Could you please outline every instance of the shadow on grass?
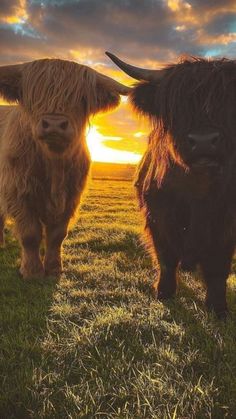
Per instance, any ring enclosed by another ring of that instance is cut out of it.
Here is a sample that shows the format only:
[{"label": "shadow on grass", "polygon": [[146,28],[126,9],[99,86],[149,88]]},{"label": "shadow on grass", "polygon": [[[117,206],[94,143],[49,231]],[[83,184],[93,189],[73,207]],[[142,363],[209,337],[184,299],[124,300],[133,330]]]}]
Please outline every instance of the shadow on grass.
[{"label": "shadow on grass", "polygon": [[[233,290],[228,287],[227,296],[229,310],[229,314],[226,320],[219,320],[213,312],[207,311],[204,301],[206,291],[204,285],[199,278],[189,277],[188,280],[182,278],[177,296],[173,299],[165,302],[164,305],[169,311],[171,317],[176,324],[184,325],[185,331],[184,338],[182,342],[184,347],[197,354],[188,373],[193,373],[198,379],[212,383],[213,394],[210,406],[209,415],[215,419],[220,419],[226,417],[234,418],[236,407],[235,395],[236,391],[236,359],[235,355],[236,333],[235,322],[236,324],[236,296]],[[202,418],[203,412],[198,411],[193,418]]]},{"label": "shadow on grass", "polygon": [[[102,271],[98,274],[95,266],[88,260],[88,272],[81,274],[79,270],[67,273],[66,289],[61,283],[61,293],[65,299],[65,308],[58,306],[59,312],[53,312],[52,333],[47,355],[44,354],[45,375],[41,378],[42,368],[40,339],[45,335],[47,315],[52,304],[55,281],[49,280],[27,283],[19,278],[16,268],[16,260],[20,253],[15,242],[9,238],[7,247],[0,252],[1,271],[0,276],[1,302],[1,322],[2,334],[0,347],[1,377],[3,388],[0,398],[0,418],[50,417],[55,418],[74,417],[128,417],[140,418],[149,417],[184,417],[195,418],[212,417],[216,418],[233,417],[235,411],[236,371],[235,345],[236,341],[235,318],[235,296],[229,291],[230,308],[234,315],[225,323],[220,322],[206,312],[200,286],[196,286],[194,279],[182,280],[176,299],[163,304],[155,302],[151,295],[149,284],[154,280],[150,260],[144,276],[142,263],[135,269],[141,258],[147,259],[138,234],[127,232],[121,242],[111,237],[110,242],[94,239],[76,246],[76,252],[86,249],[108,258],[117,252],[125,253],[124,264],[116,265],[119,272],[117,279],[112,271],[114,283],[107,285],[108,278]],[[135,267],[134,271],[123,272],[126,262]],[[36,370],[39,375],[32,384],[32,378]],[[106,412],[106,416],[99,416],[99,412]],[[145,274],[153,278],[144,278]]]},{"label": "shadow on grass", "polygon": [[[158,382],[162,380],[162,385],[172,388],[172,398],[164,393],[165,402],[174,416],[176,405],[181,413],[179,417],[189,417],[194,418],[213,417],[219,419],[226,417],[233,417],[236,410],[235,394],[236,390],[236,359],[235,355],[236,333],[235,325],[236,319],[236,296],[232,290],[228,289],[228,300],[231,313],[226,322],[220,321],[212,313],[208,313],[204,305],[205,289],[199,278],[190,277],[181,279],[178,293],[175,299],[168,301],[163,304],[154,302],[150,292],[150,287],[146,284],[146,290],[138,285],[137,290],[132,286],[124,293],[125,289],[94,292],[93,288],[89,294],[88,289],[84,295],[79,291],[73,295],[78,304],[81,301],[104,307],[104,311],[101,315],[103,327],[91,327],[91,341],[81,349],[86,352],[85,359],[89,359],[92,364],[83,366],[86,372],[90,369],[98,371],[98,377],[103,378],[107,386],[104,391],[105,396],[100,398],[98,402],[102,411],[109,411],[111,405],[115,412],[124,409],[127,404],[135,406],[135,400],[130,396],[129,381],[138,384],[146,377],[146,381],[143,386],[151,387],[147,378],[151,370],[150,380]],[[153,388],[153,394],[143,393],[146,398],[150,397],[150,410],[146,410],[147,417],[155,417],[150,415],[162,405],[162,415],[168,415],[162,404],[162,394]],[[119,385],[127,390],[126,395],[115,397],[111,390],[112,382],[110,371],[114,371],[113,381],[120,380]],[[116,312],[119,308],[125,308],[127,317],[125,321],[114,323]],[[76,367],[73,374],[67,377],[68,382],[75,384],[80,367]],[[105,325],[106,309],[114,311]],[[116,361],[120,367],[120,371],[114,366]],[[140,388],[138,398],[143,399]],[[91,410],[91,414],[95,415],[97,410]],[[153,405],[154,391],[157,391]],[[134,409],[132,415],[137,415]],[[122,367],[122,358],[124,362]]]},{"label": "shadow on grass", "polygon": [[[143,244],[140,238],[140,234],[129,231],[124,230],[120,233],[115,230],[107,233],[102,237],[100,236],[89,239],[85,238],[84,240],[75,241],[76,245],[76,250],[78,253],[80,249],[88,249],[92,252],[105,252],[109,254],[122,251],[126,253],[126,255],[132,258],[145,256],[146,252]],[[69,233],[68,238],[72,238],[76,235],[74,231]]]},{"label": "shadow on grass", "polygon": [[[57,343],[59,351],[65,341],[70,341],[70,348],[62,350],[60,362],[55,362],[54,371],[59,378],[54,384],[47,377],[41,392],[47,389],[45,394],[48,404],[54,406],[57,417],[62,417],[71,402],[69,411],[73,418],[79,411],[79,417],[89,418],[99,417],[99,412],[103,412],[104,418],[132,417],[139,418],[184,417],[199,419],[207,417],[217,419],[233,416],[236,407],[235,398],[235,383],[236,361],[232,345],[235,340],[236,332],[232,330],[232,320],[227,324],[220,322],[213,316],[206,313],[202,299],[196,296],[196,292],[183,282],[178,297],[163,304],[150,300],[132,287],[127,295],[121,289],[118,295],[117,290],[111,291],[78,290],[71,296],[78,310],[70,315],[66,322],[68,336],[64,335],[64,340]],[[63,390],[62,383],[66,383],[67,393]],[[85,321],[81,323],[83,315]]]},{"label": "shadow on grass", "polygon": [[46,319],[52,302],[53,294],[56,283],[55,279],[36,280],[29,282],[23,280],[18,273],[17,260],[20,254],[18,244],[8,233],[5,248],[0,249],[0,297],[1,301],[0,318],[0,326],[1,330],[0,345],[0,415],[1,419],[20,418],[27,418],[29,414],[27,409],[30,405],[31,396],[28,390],[32,381],[33,370],[41,358],[40,339],[44,334],[46,327]]}]

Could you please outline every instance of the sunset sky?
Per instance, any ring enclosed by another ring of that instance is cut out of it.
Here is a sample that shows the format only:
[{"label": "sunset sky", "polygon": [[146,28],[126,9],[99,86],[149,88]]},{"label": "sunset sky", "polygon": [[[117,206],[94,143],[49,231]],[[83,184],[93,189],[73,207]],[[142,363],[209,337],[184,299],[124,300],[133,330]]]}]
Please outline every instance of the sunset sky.
[{"label": "sunset sky", "polygon": [[[236,58],[236,0],[73,0],[0,0],[0,65],[11,64],[47,57],[53,57],[72,60],[85,64],[126,84],[130,84],[134,81],[122,73],[104,54],[107,49],[132,64],[144,67],[157,68],[166,63],[174,62],[181,54],[199,55],[206,57],[224,56],[230,58]],[[138,119],[131,111],[125,97],[119,108],[111,113],[95,117],[87,137],[93,160],[129,163],[137,163],[145,149],[148,126],[147,122]]]}]

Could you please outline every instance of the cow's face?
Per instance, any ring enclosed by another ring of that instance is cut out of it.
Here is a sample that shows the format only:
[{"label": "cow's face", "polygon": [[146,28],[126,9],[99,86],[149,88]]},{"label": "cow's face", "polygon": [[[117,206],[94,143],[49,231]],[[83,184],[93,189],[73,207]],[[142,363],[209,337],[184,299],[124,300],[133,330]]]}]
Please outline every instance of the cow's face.
[{"label": "cow's face", "polygon": [[86,124],[90,115],[118,106],[120,94],[128,94],[129,89],[109,78],[104,76],[85,66],[72,62],[54,59],[44,59],[16,66],[0,67],[0,93],[7,101],[18,101],[23,113],[31,127],[32,138],[48,157],[62,158],[84,142],[84,135]]},{"label": "cow's face", "polygon": [[235,139],[236,125],[236,66],[234,62],[220,62],[216,63],[203,61],[196,61],[177,65],[167,69],[164,77],[158,83],[148,82],[139,84],[132,92],[132,102],[135,108],[151,118],[154,126],[154,141],[160,141],[160,147],[166,148],[172,159],[181,164],[188,170],[214,172],[221,171],[222,166],[228,162],[229,156],[233,154],[236,143]]},{"label": "cow's face", "polygon": [[[227,131],[226,126],[222,126],[214,115],[210,115],[206,112],[202,112],[194,108],[194,104],[190,100],[185,112],[186,122],[184,120],[182,115],[178,116],[178,112],[167,122],[171,122],[163,128],[161,116],[155,128],[156,132],[157,140],[159,135],[163,135],[163,146],[167,149],[169,154],[173,160],[183,166],[187,171],[198,172],[203,172],[215,174],[221,171],[222,167],[228,159],[230,151],[233,152],[233,141],[229,130]],[[176,108],[180,110],[182,101],[176,103]],[[202,108],[205,106],[202,103]]]},{"label": "cow's face", "polygon": [[132,104],[137,112],[148,116],[153,123],[154,129],[149,141],[153,143],[153,149],[165,156],[169,155],[171,159],[183,166],[188,170],[199,171],[216,171],[222,167],[233,153],[236,143],[236,62],[231,60],[219,60],[209,61],[202,59],[191,59],[183,61],[178,64],[167,67],[161,70],[150,70],[137,68],[123,62],[113,55],[108,53],[111,59],[128,74],[141,81],[133,89],[131,95]]},{"label": "cow's face", "polygon": [[32,131],[34,132],[34,137],[37,142],[40,143],[42,148],[47,152],[57,155],[64,154],[67,150],[71,148],[76,141],[76,125],[73,119],[69,115],[58,113],[44,113],[40,117],[32,127]]}]

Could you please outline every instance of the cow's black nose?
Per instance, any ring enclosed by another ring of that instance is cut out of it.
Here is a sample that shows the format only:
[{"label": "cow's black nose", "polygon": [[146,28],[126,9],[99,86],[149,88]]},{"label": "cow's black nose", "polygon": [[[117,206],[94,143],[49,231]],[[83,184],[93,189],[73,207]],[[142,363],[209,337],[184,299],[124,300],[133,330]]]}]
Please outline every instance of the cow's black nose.
[{"label": "cow's black nose", "polygon": [[68,119],[64,117],[52,116],[45,116],[40,120],[41,127],[40,127],[42,134],[51,134],[49,133],[64,134],[69,128],[69,123]]},{"label": "cow's black nose", "polygon": [[190,133],[188,136],[188,143],[192,152],[198,151],[201,152],[211,152],[217,151],[221,143],[221,138],[219,133],[217,132],[213,132],[211,133],[204,134],[200,134]]}]

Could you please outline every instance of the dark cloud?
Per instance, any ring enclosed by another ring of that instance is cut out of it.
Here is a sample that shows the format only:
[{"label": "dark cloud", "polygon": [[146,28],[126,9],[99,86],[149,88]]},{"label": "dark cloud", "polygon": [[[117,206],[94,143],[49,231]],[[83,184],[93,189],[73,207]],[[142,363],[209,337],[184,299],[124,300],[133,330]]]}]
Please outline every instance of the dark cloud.
[{"label": "dark cloud", "polygon": [[214,35],[226,34],[235,32],[236,34],[236,13],[223,13],[225,14],[220,14],[220,16],[216,16],[210,23],[207,28],[208,29],[208,33]]},{"label": "dark cloud", "polygon": [[0,40],[1,60],[1,64],[9,64],[13,62],[20,62],[29,61],[33,59],[42,58],[42,55],[49,56],[52,52],[46,41],[41,38],[30,35],[28,30],[24,26],[24,31],[21,30],[20,27],[12,27],[8,25],[0,25]]},{"label": "dark cloud", "polygon": [[[148,63],[152,61],[167,62],[175,60],[178,55],[185,53],[194,55],[205,54],[211,47],[212,41],[204,41],[204,37],[199,38],[199,34],[211,35],[236,31],[234,27],[235,13],[230,13],[230,6],[233,10],[233,0],[224,1],[216,0],[207,1],[199,0],[179,1],[176,5],[176,9],[166,0],[75,0],[61,1],[30,0],[26,2],[26,12],[29,18],[17,24],[2,24],[0,28],[1,34],[0,43],[2,54],[2,60],[11,62],[22,56],[22,60],[29,58],[33,59],[44,55],[71,58],[71,51],[83,51],[83,57],[86,57],[86,51],[94,51],[94,61],[91,52],[89,60],[95,62],[99,60],[109,66],[113,66],[104,55],[104,50],[110,50],[135,63]],[[14,15],[20,5],[19,1],[9,0],[1,0],[1,8],[5,15]],[[231,49],[230,45],[223,44],[217,46],[224,56]],[[208,20],[201,18],[203,12],[207,13]],[[223,13],[222,8],[229,11]]]},{"label": "dark cloud", "polygon": [[28,12],[38,31],[47,36],[49,41],[72,48],[76,48],[80,45],[90,47],[98,48],[102,50],[110,49],[114,49],[136,56],[138,51],[155,44],[155,50],[162,49],[162,44],[169,36],[169,28],[165,23],[168,19],[168,11],[164,6],[162,1],[157,2],[152,0],[143,1],[139,0],[135,1],[119,0],[115,2],[110,0],[82,0],[78,2],[49,2],[40,7],[38,3],[32,3]]},{"label": "dark cloud", "polygon": [[188,2],[195,10],[199,10],[203,11],[203,9],[206,11],[219,9],[221,8],[234,7],[235,5],[235,0],[188,0]]},{"label": "dark cloud", "polygon": [[16,1],[10,0],[1,0],[0,11],[0,17],[6,17],[15,13],[17,8],[20,5],[19,0],[14,0]]}]

